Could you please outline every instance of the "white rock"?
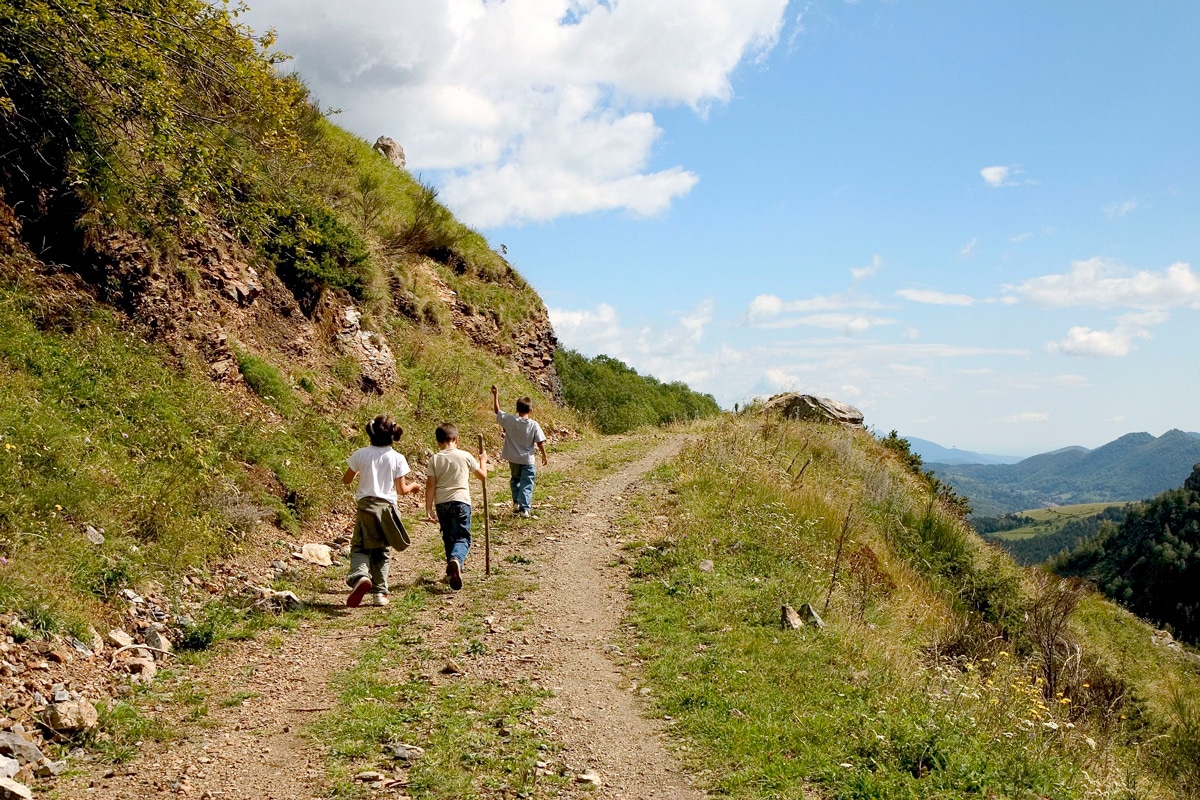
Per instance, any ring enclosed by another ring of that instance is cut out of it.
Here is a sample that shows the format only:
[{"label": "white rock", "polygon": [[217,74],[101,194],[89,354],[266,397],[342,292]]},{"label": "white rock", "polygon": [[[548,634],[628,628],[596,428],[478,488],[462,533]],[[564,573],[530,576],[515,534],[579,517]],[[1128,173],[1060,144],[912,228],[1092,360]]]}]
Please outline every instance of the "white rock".
[{"label": "white rock", "polygon": [[301,559],[310,563],[320,566],[332,566],[332,552],[330,546],[322,544],[310,543],[303,545],[300,554]]},{"label": "white rock", "polygon": [[13,778],[20,768],[20,763],[15,759],[8,756],[0,755],[0,777],[7,778]]},{"label": "white rock", "polygon": [[0,797],[4,800],[32,800],[33,796],[31,791],[28,787],[9,778],[0,778]]},{"label": "white rock", "polygon": [[105,635],[105,642],[110,645],[116,648],[127,647],[134,644],[134,640],[132,636],[123,630],[119,629],[112,629]]}]

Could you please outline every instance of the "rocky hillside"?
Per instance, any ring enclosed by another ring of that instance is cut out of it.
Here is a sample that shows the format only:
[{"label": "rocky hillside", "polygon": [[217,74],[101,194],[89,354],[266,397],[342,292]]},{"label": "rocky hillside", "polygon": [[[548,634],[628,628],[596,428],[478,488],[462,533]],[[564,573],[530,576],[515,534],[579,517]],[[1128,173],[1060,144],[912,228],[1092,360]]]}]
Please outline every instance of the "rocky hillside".
[{"label": "rocky hillside", "polygon": [[[0,726],[28,734],[46,723],[58,697],[95,702],[119,684],[77,672],[101,648],[155,640],[202,647],[245,622],[226,613],[228,596],[271,598],[279,570],[305,542],[339,543],[348,496],[338,480],[347,455],[365,442],[361,425],[376,413],[391,413],[407,430],[399,445],[418,474],[437,422],[454,419],[474,447],[477,433],[498,444],[487,387],[498,383],[505,398],[534,394],[539,418],[552,437],[572,436],[582,422],[556,403],[562,392],[552,361],[557,344],[541,299],[506,260],[438,203],[436,195],[395,162],[321,116],[299,81],[278,76],[270,39],[252,40],[230,11],[196,0],[144,3],[121,0],[57,0],[0,5],[0,410],[0,619],[9,640],[0,667],[0,696],[7,714]],[[140,676],[149,668],[125,651],[114,666]]]}]

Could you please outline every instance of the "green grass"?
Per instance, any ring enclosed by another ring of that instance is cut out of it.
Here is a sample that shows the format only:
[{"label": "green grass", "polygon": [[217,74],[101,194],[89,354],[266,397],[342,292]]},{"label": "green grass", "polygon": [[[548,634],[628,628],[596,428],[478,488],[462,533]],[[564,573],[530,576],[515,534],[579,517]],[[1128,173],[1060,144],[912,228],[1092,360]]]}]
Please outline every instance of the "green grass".
[{"label": "green grass", "polygon": [[[1062,678],[1062,694],[1045,690],[1043,663],[1025,616],[1045,615],[1045,596],[1003,577],[1020,573],[924,497],[922,488],[869,437],[814,425],[730,420],[710,427],[706,440],[657,473],[658,482],[621,520],[633,569],[633,613],[638,651],[658,700],[654,712],[671,718],[684,757],[714,794],[738,798],[804,798],[808,790],[827,800],[914,798],[1122,798],[1181,798],[1193,796],[1182,765],[1194,750],[1187,745],[1197,688],[1196,673],[1140,641],[1137,669],[1116,670],[1120,652],[1088,633],[1094,613],[1107,621],[1123,613],[1091,596],[1069,627],[1090,671],[1073,683]],[[780,605],[812,602],[821,612],[833,578],[838,541],[849,512],[850,523],[824,629],[780,630]],[[1127,681],[1132,696],[1113,709],[1100,708],[1099,680]],[[1167,686],[1182,687],[1187,700],[1172,717]],[[998,601],[1016,605],[990,623],[983,621]],[[667,526],[649,530],[644,521],[659,514],[671,519]],[[801,479],[785,466],[813,459]],[[1156,701],[1141,699],[1157,671]],[[712,572],[698,569],[702,560],[714,561]]]}]

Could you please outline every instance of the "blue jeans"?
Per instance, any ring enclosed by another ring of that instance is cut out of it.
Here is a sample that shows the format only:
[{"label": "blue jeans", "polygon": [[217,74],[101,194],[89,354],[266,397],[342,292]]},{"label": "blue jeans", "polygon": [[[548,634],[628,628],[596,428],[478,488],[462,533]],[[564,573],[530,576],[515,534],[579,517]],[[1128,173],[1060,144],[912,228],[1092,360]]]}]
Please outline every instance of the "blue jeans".
[{"label": "blue jeans", "polygon": [[510,487],[515,511],[531,510],[532,496],[536,474],[535,464],[510,463],[511,476]]},{"label": "blue jeans", "polygon": [[472,507],[467,503],[455,501],[436,504],[435,508],[443,540],[447,560],[457,559],[461,565],[465,565],[471,542],[471,523]]}]

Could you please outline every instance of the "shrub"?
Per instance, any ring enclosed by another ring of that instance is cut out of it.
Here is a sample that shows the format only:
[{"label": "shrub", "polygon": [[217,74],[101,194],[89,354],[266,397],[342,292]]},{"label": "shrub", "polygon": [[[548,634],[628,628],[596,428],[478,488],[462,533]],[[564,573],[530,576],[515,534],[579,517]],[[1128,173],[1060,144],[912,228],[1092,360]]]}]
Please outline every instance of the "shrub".
[{"label": "shrub", "polygon": [[563,385],[563,396],[566,403],[588,416],[597,427],[605,434],[621,433],[640,427],[715,416],[721,411],[712,395],[697,393],[681,382],[665,384],[650,376],[644,376],[617,359],[602,354],[590,359],[574,351],[559,348],[555,355],[555,365]]},{"label": "shrub", "polygon": [[295,412],[296,406],[292,389],[279,371],[272,365],[260,358],[244,353],[238,353],[237,358],[239,369],[248,386],[284,416],[289,416]]},{"label": "shrub", "polygon": [[262,245],[263,254],[306,312],[311,312],[325,289],[344,289],[353,297],[361,299],[364,295],[367,285],[369,255],[365,244],[359,236],[327,209],[314,205],[309,207],[277,206],[271,209],[269,232]]}]

